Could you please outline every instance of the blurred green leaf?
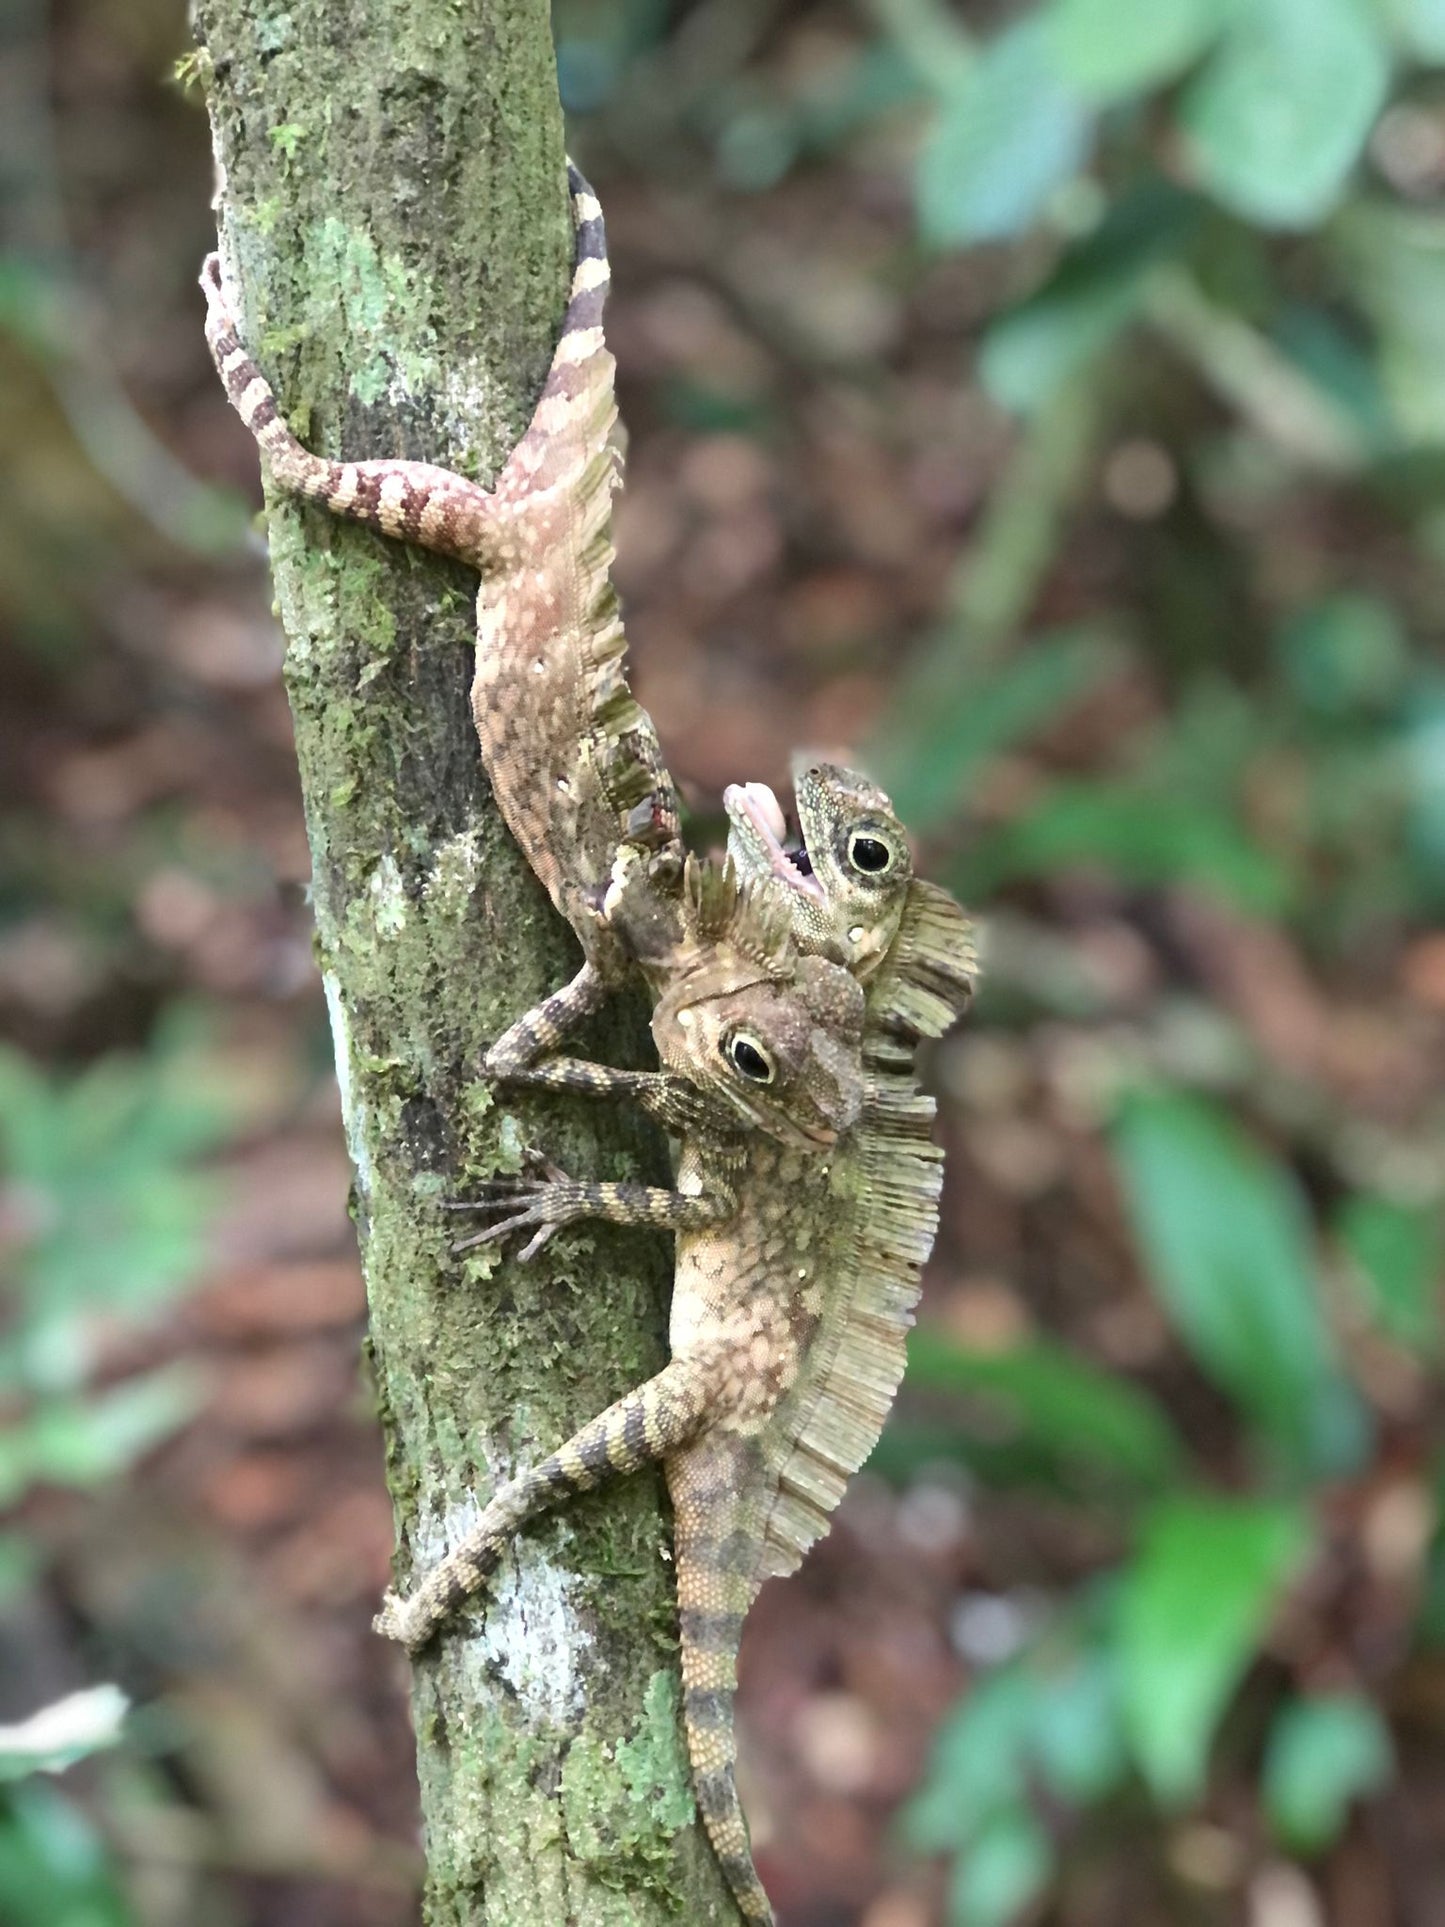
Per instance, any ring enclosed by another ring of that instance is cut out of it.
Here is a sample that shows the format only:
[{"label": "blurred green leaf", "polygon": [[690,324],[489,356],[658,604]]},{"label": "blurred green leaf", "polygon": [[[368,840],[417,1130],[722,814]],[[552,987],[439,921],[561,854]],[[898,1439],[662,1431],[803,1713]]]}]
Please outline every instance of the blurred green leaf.
[{"label": "blurred green leaf", "polygon": [[916,1851],[927,1854],[964,1848],[994,1812],[1026,1800],[1028,1747],[1037,1709],[1036,1684],[1022,1667],[1008,1666],[982,1676],[947,1717],[938,1734],[922,1788],[904,1811],[904,1833]]},{"label": "blurred green leaf", "polygon": [[1288,873],[1241,828],[1204,801],[1166,792],[1145,781],[1099,779],[1091,782],[1060,782],[1020,818],[993,831],[970,852],[956,879],[966,897],[984,898],[1010,879],[1051,875],[1076,866],[1097,865],[1128,884],[1191,883],[1210,887],[1239,907],[1265,915],[1280,914],[1290,902],[1292,887]]},{"label": "blurred green leaf", "polygon": [[134,1917],[122,1895],[102,1839],[82,1811],[51,1786],[32,1781],[7,1790],[0,1812],[0,1919],[9,1927],[131,1927]]},{"label": "blurred green leaf", "polygon": [[1352,203],[1331,230],[1331,241],[1356,299],[1378,332],[1380,374],[1394,422],[1407,442],[1436,444],[1445,441],[1445,220],[1439,213],[1371,198]]},{"label": "blurred green leaf", "polygon": [[23,1527],[0,1534],[0,1612],[4,1612],[15,1598],[35,1577],[41,1566],[40,1550]]},{"label": "blurred green leaf", "polygon": [[1356,712],[1382,711],[1399,699],[1409,670],[1409,643],[1392,608],[1378,597],[1346,591],[1309,604],[1284,625],[1278,639],[1278,652],[1291,691],[1306,708],[1324,716],[1343,717]]},{"label": "blurred green leaf", "polygon": [[1309,228],[1333,210],[1385,101],[1390,74],[1389,57],[1368,0],[1251,0],[1235,9],[1225,39],[1184,93],[1180,114],[1204,185],[1224,204],[1248,220],[1271,227]]},{"label": "blurred green leaf", "polygon": [[1365,1421],[1353,1390],[1342,1380],[1320,1306],[1307,1214],[1296,1184],[1281,1166],[1264,1156],[1221,1112],[1193,1098],[1167,1093],[1138,1093],[1126,1100],[1114,1131],[1113,1148],[1131,1217],[1162,1303],[1201,1367],[1247,1409],[1255,1423],[1299,1469],[1339,1470],[1358,1461]]},{"label": "blurred green leaf", "polygon": [[908,1385],[984,1395],[1010,1423],[1048,1451],[1089,1464],[1113,1476],[1144,1487],[1159,1486],[1177,1474],[1183,1461],[1183,1449],[1166,1416],[1148,1396],[1121,1378],[1111,1377],[1047,1341],[998,1352],[970,1351],[925,1326],[910,1334]]},{"label": "blurred green leaf", "polygon": [[1049,15],[1051,45],[1062,75],[1088,99],[1100,102],[1116,100],[1172,80],[1198,59],[1218,36],[1229,17],[1233,0],[1054,0]]},{"label": "blurred green leaf", "polygon": [[1296,1700],[1281,1710],[1271,1730],[1264,1766],[1263,1795],[1271,1826],[1283,1845],[1293,1852],[1311,1856],[1329,1847],[1340,1833],[1353,1801],[1386,1786],[1393,1772],[1394,1758],[1390,1734],[1376,1705],[1360,1695],[1344,1693]]},{"label": "blurred green leaf", "polygon": [[898,712],[882,733],[896,744],[877,758],[901,816],[920,833],[946,817],[958,804],[969,782],[990,758],[1024,740],[1056,718],[1118,668],[1121,652],[1112,638],[1098,626],[1081,626],[1033,637],[1005,661],[991,663],[977,676],[961,666],[952,695],[923,714]]},{"label": "blurred green leaf", "polygon": [[84,1403],[53,1402],[40,1407],[34,1422],[36,1476],[56,1483],[88,1485],[114,1476],[184,1424],[194,1413],[201,1397],[200,1379],[188,1365],[175,1365],[89,1396]]},{"label": "blurred green leaf", "polygon": [[1305,377],[1353,426],[1361,448],[1367,452],[1385,451],[1395,436],[1390,411],[1371,343],[1357,338],[1354,330],[1345,328],[1338,316],[1312,304],[1294,302],[1281,311],[1272,330],[1274,342]]},{"label": "blurred green leaf", "polygon": [[1438,1213],[1378,1197],[1358,1196],[1346,1201],[1335,1227],[1343,1246],[1353,1259],[1373,1319],[1387,1336],[1425,1358],[1438,1356],[1441,1333],[1440,1308],[1443,1264]]},{"label": "blurred green leaf", "polygon": [[1419,871],[1421,903],[1434,906],[1445,902],[1445,681],[1420,688],[1408,706],[1402,748],[1407,790],[1407,848]]},{"label": "blurred green leaf", "polygon": [[1046,1886],[1053,1867],[1053,1847],[1041,1824],[1026,1808],[1006,1808],[991,1817],[956,1861],[949,1884],[947,1908],[948,1927],[1007,1927]]},{"label": "blurred green leaf", "polygon": [[939,247],[1010,238],[1023,232],[1035,221],[1054,192],[1077,173],[1087,153],[1090,120],[1079,98],[1060,81],[1050,58],[1044,21],[1029,17],[1003,32],[982,53],[945,100],[919,154],[916,190],[919,224],[925,240]]},{"label": "blurred green leaf", "polygon": [[173,1433],[192,1416],[201,1398],[199,1380],[189,1366],[175,1365],[87,1397],[42,1399],[28,1414],[0,1429],[0,1504],[12,1504],[30,1484],[44,1483],[82,1488],[98,1484],[124,1470],[147,1451]]},{"label": "blurred green leaf", "polygon": [[1431,64],[1445,61],[1445,0],[1384,0],[1385,11],[1395,35],[1406,52],[1422,63]]},{"label": "blurred green leaf", "polygon": [[[1082,1629],[1072,1627],[1066,1648],[1050,1635],[1032,1655],[983,1675],[943,1723],[920,1790],[903,1813],[903,1833],[916,1852],[957,1854],[952,1890],[971,1919],[1009,1921],[1034,1888],[1022,1878],[1026,1870],[1041,1870],[1036,1855],[1021,1850],[1036,1828],[1032,1800],[1040,1787],[1068,1804],[1097,1800],[1116,1790],[1128,1770],[1112,1658],[1094,1643],[1074,1644]],[[978,1878],[970,1882],[963,1869],[972,1866]]]},{"label": "blurred green leaf", "polygon": [[1160,1504],[1148,1524],[1137,1555],[1123,1577],[1119,1603],[1119,1662],[1125,1726],[1141,1770],[1159,1798],[1172,1805],[1185,1803],[1202,1792],[1210,1746],[1226,1705],[1248,1666],[1282,1589],[1308,1556],[1314,1535],[1306,1513],[1291,1506],[1207,1498],[1177,1498]]},{"label": "blurred green leaf", "polygon": [[1049,1673],[1042,1684],[1034,1721],[1033,1748],[1041,1779],[1057,1798],[1077,1806],[1096,1802],[1115,1791],[1127,1775],[1128,1762],[1122,1725],[1117,1670],[1113,1655],[1095,1649],[1084,1652],[1074,1666],[1061,1674]]},{"label": "blurred green leaf", "polygon": [[1151,268],[1183,250],[1198,228],[1199,204],[1191,197],[1161,181],[1149,180],[1112,207],[1097,229],[1068,250],[1043,286],[1020,305],[1006,312],[985,332],[978,368],[985,387],[1000,404],[1025,415],[1049,400],[1070,375],[1103,351],[1140,308]]},{"label": "blurred green leaf", "polygon": [[34,1772],[59,1772],[82,1759],[118,1743],[129,1702],[119,1688],[109,1683],[72,1693],[18,1723],[0,1726],[0,1781],[20,1779]]},{"label": "blurred green leaf", "polygon": [[104,1057],[70,1080],[49,1081],[16,1052],[0,1050],[0,1176],[21,1198],[22,1239],[18,1264],[29,1370],[37,1374],[52,1357],[68,1375],[61,1383],[71,1386],[84,1368],[84,1350],[50,1343],[42,1334],[100,1304],[111,1314],[146,1312],[191,1281],[203,1257],[203,1231],[216,1197],[211,1183],[187,1167],[224,1135],[225,1113],[199,1077],[193,1053],[163,1041],[149,1057]]},{"label": "blurred green leaf", "polygon": [[69,317],[62,315],[62,294],[53,268],[12,249],[0,249],[0,333],[8,333],[39,361],[54,359],[69,334]]}]

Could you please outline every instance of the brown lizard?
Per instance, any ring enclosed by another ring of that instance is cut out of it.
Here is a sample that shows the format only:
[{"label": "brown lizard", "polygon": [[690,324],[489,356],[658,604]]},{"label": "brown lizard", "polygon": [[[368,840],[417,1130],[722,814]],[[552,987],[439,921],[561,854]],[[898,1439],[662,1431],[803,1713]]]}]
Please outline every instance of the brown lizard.
[{"label": "brown lizard", "polygon": [[[919,1042],[942,1034],[970,1002],[976,965],[971,924],[947,893],[913,876],[907,842],[886,796],[858,772],[815,763],[800,770],[795,785],[806,838],[798,853],[783,850],[783,815],[771,793],[758,784],[728,791],[732,859],[756,883],[775,881],[800,946],[848,956],[866,983],[860,1117],[823,1162],[809,1167],[757,1132],[739,1147],[738,1211],[724,1224],[678,1235],[671,1331],[674,1363],[697,1360],[714,1388],[705,1403],[672,1409],[655,1431],[673,1501],[686,1730],[700,1810],[745,1919],[763,1924],[773,1918],[752,1862],[734,1778],[733,1704],[742,1621],[765,1578],[790,1572],[826,1527],[851,1475],[875,1445],[905,1367],[905,1340],[937,1224],[942,1155],[931,1139],[934,1101],[919,1090],[914,1062]],[[460,1553],[433,1570],[405,1609],[413,1619],[384,1627],[414,1644],[428,1637],[462,1594],[483,1583],[521,1520],[654,1454],[626,1443],[627,1400],[499,1494]],[[524,1209],[502,1218],[489,1236],[529,1227],[567,1192],[544,1182],[528,1185]],[[670,1055],[669,1014],[660,1010],[653,1030],[665,1062]]]},{"label": "brown lizard", "polygon": [[[203,269],[210,346],[232,401],[263,447],[275,482],[338,513],[473,562],[482,572],[473,707],[485,762],[505,816],[558,906],[580,932],[587,963],[572,984],[514,1025],[487,1057],[489,1071],[544,1085],[637,1099],[684,1139],[676,1190],[576,1183],[551,1170],[546,1185],[498,1181],[484,1202],[508,1207],[507,1221],[471,1244],[525,1225],[533,1251],[557,1226],[588,1214],[672,1226],[716,1289],[713,1302],[681,1289],[675,1311],[676,1354],[669,1369],[492,1502],[486,1520],[514,1519],[599,1475],[667,1452],[718,1420],[751,1424],[789,1378],[788,1344],[799,1345],[811,1313],[786,1310],[811,1232],[762,1236],[751,1287],[737,1269],[747,1235],[710,1241],[710,1231],[748,1226],[750,1200],[778,1198],[857,1116],[862,995],[851,976],[819,957],[798,959],[788,939],[786,910],[772,887],[739,890],[733,873],[682,861],[674,796],[649,721],[631,700],[622,673],[623,637],[610,587],[611,368],[597,324],[607,275],[599,209],[574,172],[577,262],[564,329],[531,427],[491,491],[426,463],[330,463],[307,453],[281,419],[269,386],[240,343],[213,256]],[[653,984],[662,1073],[621,1072],[572,1060],[534,1061],[634,963]],[[406,1601],[389,1600],[378,1625],[415,1646],[488,1568],[491,1542],[469,1540]],[[754,1918],[764,1918],[728,1768],[698,1782],[710,1829]],[[681,1591],[715,1568],[683,1557]]]},{"label": "brown lizard", "polygon": [[[509,824],[583,941],[587,962],[575,982],[514,1026],[487,1059],[494,1073],[523,1073],[635,958],[662,997],[654,1026],[667,1074],[622,1073],[565,1059],[534,1067],[526,1081],[639,1099],[674,1129],[695,1131],[679,1170],[679,1194],[553,1181],[495,1190],[488,1203],[512,1207],[493,1234],[524,1224],[538,1242],[558,1224],[590,1213],[674,1225],[680,1238],[674,1365],[493,1502],[482,1553],[454,1555],[406,1605],[391,1601],[382,1624],[416,1644],[460,1593],[479,1581],[517,1518],[580,1484],[666,1451],[677,1508],[687,1722],[704,1814],[749,1919],[769,1917],[749,1859],[731,1771],[731,1696],[738,1630],[761,1576],[795,1565],[876,1436],[901,1366],[902,1336],[936,1215],[937,1153],[927,1138],[931,1107],[911,1089],[911,1046],[896,1037],[873,1070],[868,1149],[834,1158],[816,1210],[797,1214],[800,1147],[765,1138],[741,1146],[696,1099],[716,1078],[716,1052],[743,1041],[752,1071],[778,1057],[761,1024],[683,1035],[695,1010],[679,960],[690,892],[669,889],[681,866],[674,797],[648,720],[630,699],[621,670],[624,642],[608,584],[613,370],[597,325],[607,276],[599,210],[574,175],[578,262],[562,338],[532,426],[491,491],[423,463],[322,463],[295,443],[229,321],[214,262],[204,272],[212,347],[233,400],[266,449],[276,481],[343,514],[471,561],[483,570],[474,707],[483,753]],[[801,931],[808,947],[845,954],[860,976],[901,945],[899,892],[841,888],[825,926]],[[838,1045],[854,1021],[827,971],[802,989],[816,996],[838,1099],[824,1128],[847,1115]],[[732,1527],[721,1550],[695,1522],[717,1525],[721,1478]],[[826,1258],[802,1281],[787,1257],[822,1246]],[[743,1113],[766,1132],[777,1124],[753,1102]],[[916,927],[901,953],[919,953]],[[907,1010],[888,1021],[908,1032]]]},{"label": "brown lizard", "polygon": [[215,253],[202,266],[207,341],[231,402],[259,443],[276,486],[387,535],[465,562],[480,571],[472,709],[485,766],[504,819],[557,906],[581,938],[585,961],[574,980],[516,1022],[490,1050],[485,1068],[499,1077],[528,1067],[637,966],[654,986],[673,975],[684,939],[677,799],[650,720],[632,698],[624,676],[625,639],[612,581],[611,498],[620,477],[612,360],[600,320],[610,279],[601,208],[580,173],[568,164],[575,232],[575,266],[561,335],[530,425],[490,489],[437,465],[406,460],[330,461],[307,452],[280,415],[273,392],[239,337]]}]

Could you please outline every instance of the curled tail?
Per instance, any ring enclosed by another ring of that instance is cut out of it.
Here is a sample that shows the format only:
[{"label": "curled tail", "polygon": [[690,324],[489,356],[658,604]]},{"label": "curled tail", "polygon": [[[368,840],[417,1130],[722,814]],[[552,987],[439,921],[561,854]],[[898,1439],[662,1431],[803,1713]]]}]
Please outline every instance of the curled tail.
[{"label": "curled tail", "polygon": [[[199,282],[207,302],[206,338],[229,400],[264,452],[275,484],[340,516],[486,570],[506,548],[507,503],[502,490],[494,494],[465,477],[433,464],[399,459],[344,462],[317,457],[304,448],[281,415],[272,388],[244,346],[221,277],[219,257],[212,252],[203,263]],[[506,496],[515,500],[523,475],[535,471],[547,444],[546,423],[575,396],[577,371],[601,346],[601,315],[610,279],[600,206],[580,173],[569,163],[576,246],[574,270],[561,339],[531,426],[509,463]]]},{"label": "curled tail", "polygon": [[752,1483],[746,1444],[735,1436],[713,1432],[667,1461],[668,1481],[673,1500],[683,1694],[683,1719],[699,1813],[743,1919],[757,1927],[771,1927],[775,1916],[755,1869],[735,1780],[736,1751],[734,1719],[738,1650],[744,1618],[755,1593],[756,1540],[745,1524],[744,1487]]}]

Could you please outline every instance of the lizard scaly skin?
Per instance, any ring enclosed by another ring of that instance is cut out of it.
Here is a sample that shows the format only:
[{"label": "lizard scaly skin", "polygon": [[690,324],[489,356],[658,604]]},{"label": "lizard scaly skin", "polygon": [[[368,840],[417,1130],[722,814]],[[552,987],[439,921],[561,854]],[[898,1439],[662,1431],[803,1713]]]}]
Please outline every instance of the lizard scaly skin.
[{"label": "lizard scaly skin", "polygon": [[601,209],[581,174],[569,165],[576,261],[561,333],[531,424],[490,489],[434,464],[406,460],[330,461],[307,452],[280,415],[273,392],[240,338],[214,253],[202,266],[208,344],[232,405],[255,436],[276,486],[380,532],[467,563],[480,571],[472,709],[484,763],[503,817],[557,907],[578,932],[586,961],[574,981],[518,1021],[490,1052],[487,1069],[502,1075],[533,1063],[637,965],[656,981],[673,975],[685,934],[679,885],[683,858],[676,796],[650,720],[631,697],[623,671],[625,639],[612,582],[611,497],[620,480],[612,360],[600,323],[610,279]]},{"label": "lizard scaly skin", "polygon": [[[906,1336],[937,1227],[943,1159],[931,1136],[934,1102],[919,1089],[915,1061],[919,1042],[942,1034],[969,1005],[976,967],[972,925],[946,893],[912,875],[906,840],[885,795],[859,772],[811,764],[796,777],[808,857],[786,859],[807,888],[780,881],[769,839],[746,834],[759,810],[770,832],[783,818],[769,792],[729,792],[730,852],[741,873],[780,892],[801,950],[847,959],[865,984],[861,1115],[825,1160],[802,1173],[776,1145],[756,1135],[748,1145],[738,1213],[706,1231],[679,1236],[672,1319],[674,1349],[684,1346],[737,1303],[773,1306],[767,1320],[755,1316],[749,1362],[768,1394],[744,1415],[726,1414],[695,1437],[678,1440],[663,1462],[674,1505],[685,1723],[701,1811],[746,1920],[772,1919],[752,1864],[734,1778],[733,1702],[742,1622],[764,1579],[791,1571],[827,1526],[847,1482],[876,1442],[904,1369]],[[660,1050],[668,1048],[663,1026],[654,1022]]]},{"label": "lizard scaly skin", "polygon": [[[532,1250],[559,1225],[589,1215],[669,1225],[679,1236],[671,1364],[494,1497],[472,1535],[405,1600],[390,1599],[378,1625],[415,1648],[488,1573],[514,1528],[532,1512],[655,1457],[663,1458],[674,1500],[687,1731],[701,1811],[747,1920],[772,1919],[752,1864],[733,1778],[732,1698],[741,1621],[763,1577],[796,1565],[878,1433],[901,1368],[903,1335],[936,1219],[939,1155],[927,1136],[931,1107],[912,1085],[912,1043],[942,1027],[878,994],[885,959],[907,950],[905,894],[830,875],[820,916],[806,916],[745,848],[739,858],[749,887],[682,861],[675,798],[650,722],[632,700],[621,671],[625,644],[609,582],[613,367],[599,331],[607,274],[599,209],[576,174],[577,266],[563,333],[532,425],[491,491],[426,463],[323,463],[295,442],[229,319],[214,258],[204,271],[212,349],[233,401],[264,447],[276,482],[355,520],[471,562],[482,571],[473,708],[484,759],[508,824],[582,941],[587,961],[575,981],[515,1024],[487,1057],[494,1075],[640,1102],[684,1139],[677,1192],[547,1179],[494,1187],[482,1207],[503,1215],[482,1238],[528,1228]],[[631,1073],[542,1055],[635,964],[652,986],[662,1073]],[[773,1067],[770,1095],[752,1088],[728,1054],[740,1039]],[[867,979],[874,1048],[864,1077],[857,1066],[861,996],[838,962]],[[957,969],[931,1016],[960,1004]],[[791,922],[803,960],[778,936],[779,921]],[[849,1130],[862,1105],[867,1130]]]}]

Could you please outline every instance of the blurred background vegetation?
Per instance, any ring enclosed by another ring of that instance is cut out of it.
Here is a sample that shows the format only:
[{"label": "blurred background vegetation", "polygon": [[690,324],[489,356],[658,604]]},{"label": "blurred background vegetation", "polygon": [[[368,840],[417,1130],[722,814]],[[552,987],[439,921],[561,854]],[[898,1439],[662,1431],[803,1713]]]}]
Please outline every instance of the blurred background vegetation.
[{"label": "blurred background vegetation", "polygon": [[[977,1016],[934,1059],[951,1165],[944,1223],[901,1409],[828,1542],[754,1611],[744,1649],[743,1733],[758,1856],[786,1927],[1226,1927],[1436,1927],[1445,1917],[1445,1467],[1439,1427],[1445,1100],[1445,4],[1440,0],[695,0],[557,0],[559,63],[575,148],[608,206],[618,287],[610,317],[633,453],[619,536],[636,671],[707,842],[725,780],[781,777],[794,742],[849,746],[888,782],[926,857],[986,918],[988,978]],[[378,1443],[358,1364],[363,1306],[345,1214],[346,1173],[304,901],[307,864],[262,555],[248,529],[255,461],[206,364],[193,274],[208,241],[209,152],[178,0],[12,0],[0,29],[0,453],[0,1027],[0,1496],[0,1919],[17,1927],[400,1927],[417,1913],[413,1790],[400,1668],[365,1631],[391,1546]]]}]

